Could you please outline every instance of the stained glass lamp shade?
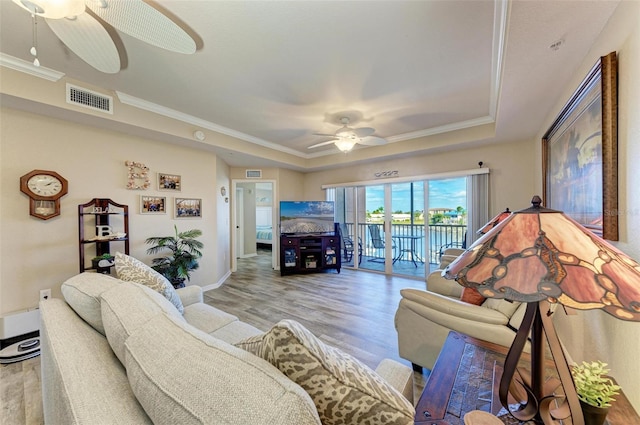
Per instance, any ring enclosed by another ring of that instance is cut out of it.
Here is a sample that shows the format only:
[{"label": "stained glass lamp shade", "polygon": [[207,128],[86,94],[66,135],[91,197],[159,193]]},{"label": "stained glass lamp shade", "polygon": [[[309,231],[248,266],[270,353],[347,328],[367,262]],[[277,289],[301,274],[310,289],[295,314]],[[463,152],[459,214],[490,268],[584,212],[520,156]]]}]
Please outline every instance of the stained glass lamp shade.
[{"label": "stained glass lamp shade", "polygon": [[[640,265],[635,261],[561,212],[541,207],[541,198],[535,196],[532,201],[532,207],[510,214],[479,239],[443,271],[443,277],[457,280],[462,286],[475,288],[486,298],[500,298],[528,303],[524,319],[506,358],[503,375],[499,390],[502,405],[509,410],[508,393],[518,393],[512,381],[517,372],[516,367],[527,340],[531,336],[531,377],[522,384],[524,391],[519,391],[521,406],[517,411],[510,410],[512,415],[521,420],[533,420],[547,424],[570,416],[574,425],[584,424],[570,371],[551,319],[553,312],[549,305],[558,303],[576,309],[601,309],[622,320],[640,321]],[[543,335],[545,336],[565,395],[560,402],[560,408],[554,408],[557,396],[547,393],[543,368],[545,353]]]}]

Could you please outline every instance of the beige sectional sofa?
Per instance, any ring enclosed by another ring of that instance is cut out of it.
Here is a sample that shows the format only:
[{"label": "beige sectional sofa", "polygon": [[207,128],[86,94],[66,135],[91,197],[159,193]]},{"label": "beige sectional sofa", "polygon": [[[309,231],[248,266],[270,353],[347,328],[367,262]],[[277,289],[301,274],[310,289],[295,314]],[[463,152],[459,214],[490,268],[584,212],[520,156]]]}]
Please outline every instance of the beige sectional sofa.
[{"label": "beige sectional sofa", "polygon": [[[42,388],[45,423],[50,424],[290,424],[351,423],[345,420],[328,421],[318,412],[317,395],[311,394],[283,369],[240,347],[245,340],[265,351],[260,342],[267,334],[227,313],[203,303],[203,296],[200,287],[192,286],[176,290],[183,313],[164,295],[144,284],[123,281],[103,274],[83,273],[67,280],[62,286],[63,299],[52,299],[41,302]],[[410,367],[385,359],[376,372],[369,370],[364,372],[395,398],[402,411],[392,423],[413,424],[412,416],[412,373]],[[386,423],[373,418],[352,423]],[[341,412],[339,416],[348,417],[352,412]]]}]

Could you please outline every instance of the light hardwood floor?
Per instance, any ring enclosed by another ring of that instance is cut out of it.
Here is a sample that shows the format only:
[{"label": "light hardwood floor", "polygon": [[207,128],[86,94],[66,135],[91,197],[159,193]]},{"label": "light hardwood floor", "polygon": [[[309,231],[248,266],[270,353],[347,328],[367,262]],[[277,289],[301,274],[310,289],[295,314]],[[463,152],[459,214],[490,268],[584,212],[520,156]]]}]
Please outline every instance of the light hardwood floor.
[{"label": "light hardwood floor", "polygon": [[[343,268],[340,274],[333,272],[315,274],[282,276],[270,268],[271,257],[268,251],[261,250],[259,256],[238,260],[238,270],[221,287],[205,293],[205,302],[228,312],[265,331],[281,319],[291,319],[300,322],[326,343],[333,345],[354,356],[373,368],[384,358],[394,359],[410,366],[409,362],[399,358],[398,353],[394,317],[402,288],[424,288],[424,281],[385,276],[381,274],[354,271]],[[40,357],[0,367],[0,425],[34,425],[43,423],[40,384]],[[425,375],[414,373],[416,399],[424,385]]]}]

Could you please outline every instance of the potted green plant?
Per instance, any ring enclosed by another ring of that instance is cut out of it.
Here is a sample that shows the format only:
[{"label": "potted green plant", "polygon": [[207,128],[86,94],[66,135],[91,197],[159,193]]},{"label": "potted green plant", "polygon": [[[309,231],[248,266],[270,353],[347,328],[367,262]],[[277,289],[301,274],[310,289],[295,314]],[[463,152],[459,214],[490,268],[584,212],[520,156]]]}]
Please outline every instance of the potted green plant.
[{"label": "potted green plant", "polygon": [[577,394],[581,405],[585,421],[585,425],[602,425],[606,418],[611,403],[615,401],[614,395],[619,394],[620,387],[616,385],[607,375],[610,370],[606,368],[607,364],[600,361],[596,361],[588,363],[583,361],[582,364],[573,367],[572,372]]},{"label": "potted green plant", "polygon": [[96,269],[100,273],[109,273],[109,268],[114,265],[115,257],[109,253],[105,253],[103,254],[92,258],[92,268]]},{"label": "potted green plant", "polygon": [[146,239],[146,243],[154,246],[148,248],[147,253],[153,255],[167,251],[165,256],[159,257],[153,259],[152,268],[167,278],[175,288],[184,287],[184,280],[190,280],[191,271],[196,270],[199,266],[198,260],[203,256],[201,250],[204,246],[202,242],[196,239],[202,235],[202,231],[197,229],[188,230],[183,232],[178,232],[177,226],[174,225],[175,235],[171,236],[151,237]]}]

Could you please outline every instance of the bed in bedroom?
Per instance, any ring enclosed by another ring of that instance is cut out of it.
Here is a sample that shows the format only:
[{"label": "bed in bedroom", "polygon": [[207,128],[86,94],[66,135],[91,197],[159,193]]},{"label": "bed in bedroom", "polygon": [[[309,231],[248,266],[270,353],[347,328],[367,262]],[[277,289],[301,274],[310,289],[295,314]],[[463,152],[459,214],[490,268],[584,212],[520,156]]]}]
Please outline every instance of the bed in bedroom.
[{"label": "bed in bedroom", "polygon": [[272,225],[262,225],[264,226],[256,225],[256,242],[259,244],[267,244],[272,245]]},{"label": "bed in bedroom", "polygon": [[259,244],[272,245],[273,238],[272,217],[272,206],[258,206],[256,209],[256,243]]}]

